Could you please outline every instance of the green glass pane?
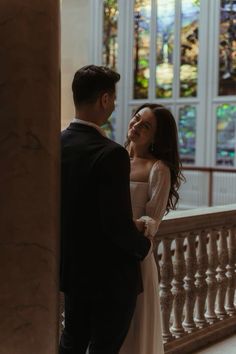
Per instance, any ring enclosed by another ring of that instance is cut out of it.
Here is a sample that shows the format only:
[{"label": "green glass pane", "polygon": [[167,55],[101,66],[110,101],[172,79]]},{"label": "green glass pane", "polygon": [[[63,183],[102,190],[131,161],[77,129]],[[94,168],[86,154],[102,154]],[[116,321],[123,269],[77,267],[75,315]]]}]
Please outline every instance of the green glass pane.
[{"label": "green glass pane", "polygon": [[197,86],[198,64],[198,59],[199,41],[198,36],[199,28],[199,24],[200,0],[182,0],[181,21],[181,28],[180,39],[181,45],[180,68],[180,97],[193,97],[197,96]]},{"label": "green glass pane", "polygon": [[148,97],[148,89],[150,73],[149,66],[150,37],[151,0],[136,0],[134,6],[134,46],[133,50],[134,58],[134,82],[133,95],[136,99]]},{"label": "green glass pane", "polygon": [[115,140],[115,133],[116,117],[116,110],[113,111],[113,112],[106,123],[102,126],[102,128],[105,132],[108,138]]},{"label": "green glass pane", "polygon": [[179,119],[178,123],[179,137],[179,144],[181,161],[184,163],[189,164],[187,163],[193,164],[195,163],[196,141],[196,107],[192,106],[184,106],[179,109]]},{"label": "green glass pane", "polygon": [[156,71],[156,98],[167,98],[172,97],[173,71],[173,59],[174,29],[175,7],[175,0],[157,0],[157,48]]},{"label": "green glass pane", "polygon": [[220,23],[219,46],[219,82],[218,95],[236,95],[236,0],[221,0],[220,17]]},{"label": "green glass pane", "polygon": [[107,66],[115,70],[117,65],[118,44],[117,40],[118,30],[118,0],[105,0],[103,10],[104,10],[103,25],[103,65]]},{"label": "green glass pane", "polygon": [[217,125],[217,134],[216,141],[217,139],[216,150],[216,165],[222,165],[235,166],[236,164],[235,149],[236,151],[236,105],[224,104],[218,106],[216,111]]}]

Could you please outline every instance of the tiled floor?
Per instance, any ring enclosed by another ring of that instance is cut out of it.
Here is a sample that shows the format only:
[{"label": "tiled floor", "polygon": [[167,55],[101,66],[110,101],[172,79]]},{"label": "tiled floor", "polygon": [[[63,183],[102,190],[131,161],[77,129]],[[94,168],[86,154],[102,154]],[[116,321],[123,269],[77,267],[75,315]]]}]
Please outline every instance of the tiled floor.
[{"label": "tiled floor", "polygon": [[194,354],[236,354],[236,334],[232,336],[207,348],[206,349],[195,352]]}]

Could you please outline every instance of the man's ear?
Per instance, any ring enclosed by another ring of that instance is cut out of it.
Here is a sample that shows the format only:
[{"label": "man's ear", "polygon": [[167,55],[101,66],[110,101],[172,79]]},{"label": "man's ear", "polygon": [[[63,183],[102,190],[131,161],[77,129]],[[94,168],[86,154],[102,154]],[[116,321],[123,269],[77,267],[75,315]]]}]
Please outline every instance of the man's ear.
[{"label": "man's ear", "polygon": [[109,97],[108,93],[103,93],[100,98],[101,99],[101,103],[103,108],[106,108],[109,101]]}]

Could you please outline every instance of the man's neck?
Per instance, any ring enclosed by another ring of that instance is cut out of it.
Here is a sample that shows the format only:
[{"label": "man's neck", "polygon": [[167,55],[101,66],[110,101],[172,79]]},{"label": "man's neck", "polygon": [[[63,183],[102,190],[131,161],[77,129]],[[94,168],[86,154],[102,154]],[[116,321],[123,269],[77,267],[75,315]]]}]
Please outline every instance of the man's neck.
[{"label": "man's neck", "polygon": [[100,117],[97,115],[93,114],[93,112],[76,111],[75,116],[75,118],[79,119],[86,122],[90,122],[96,124],[97,126],[101,126],[102,124]]}]

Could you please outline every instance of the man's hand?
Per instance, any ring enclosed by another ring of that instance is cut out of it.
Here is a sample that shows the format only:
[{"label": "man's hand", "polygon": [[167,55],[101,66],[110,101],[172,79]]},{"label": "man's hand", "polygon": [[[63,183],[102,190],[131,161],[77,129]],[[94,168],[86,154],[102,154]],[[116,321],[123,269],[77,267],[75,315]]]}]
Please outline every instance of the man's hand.
[{"label": "man's hand", "polygon": [[144,232],[145,230],[145,222],[140,220],[136,220],[138,219],[134,220],[134,222],[137,228],[140,232]]}]

